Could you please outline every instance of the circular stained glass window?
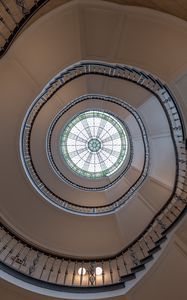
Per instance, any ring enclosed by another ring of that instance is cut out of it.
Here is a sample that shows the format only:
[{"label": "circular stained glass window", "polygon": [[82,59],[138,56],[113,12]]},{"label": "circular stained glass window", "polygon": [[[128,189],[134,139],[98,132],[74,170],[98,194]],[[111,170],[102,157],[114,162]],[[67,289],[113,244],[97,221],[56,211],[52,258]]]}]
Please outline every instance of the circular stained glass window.
[{"label": "circular stained glass window", "polygon": [[108,113],[94,110],[95,111],[90,111],[84,112],[75,117],[68,123],[63,131],[62,131],[60,139],[60,149],[62,156],[69,167],[78,174],[85,177],[95,179],[109,176],[116,172],[122,165],[127,155],[128,144],[126,131],[122,123],[112,115]]}]

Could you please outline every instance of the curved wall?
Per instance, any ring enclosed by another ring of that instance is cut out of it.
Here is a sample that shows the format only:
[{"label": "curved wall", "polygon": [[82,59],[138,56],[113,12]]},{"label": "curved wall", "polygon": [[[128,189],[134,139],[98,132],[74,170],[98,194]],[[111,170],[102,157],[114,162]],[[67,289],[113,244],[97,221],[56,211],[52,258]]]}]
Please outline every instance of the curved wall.
[{"label": "curved wall", "polygon": [[[174,170],[168,169],[165,178],[159,178],[153,173],[152,177],[157,188],[163,196],[163,200],[157,199],[149,203],[149,199],[139,199],[128,204],[126,212],[134,205],[140,205],[130,222],[134,219],[139,220],[138,215],[142,216],[135,232],[123,231],[130,225],[122,212],[114,216],[97,217],[96,221],[92,218],[76,216],[71,223],[71,217],[68,213],[60,211],[39,197],[33,189],[28,185],[20,162],[18,150],[18,143],[21,124],[28,107],[44,86],[50,79],[65,67],[77,61],[89,59],[123,63],[135,66],[155,74],[168,83],[175,78],[177,71],[186,63],[187,41],[186,23],[168,15],[158,13],[150,10],[130,7],[123,7],[102,2],[88,1],[76,1],[52,11],[40,19],[30,27],[18,38],[9,51],[0,62],[0,86],[2,103],[1,116],[1,138],[4,142],[1,148],[1,157],[9,157],[1,162],[3,171],[2,182],[1,217],[16,231],[25,238],[42,247],[58,253],[83,256],[88,254],[92,256],[113,254],[123,247],[129,240],[136,236],[139,228],[143,229],[153,215],[153,211],[163,203],[170,193],[170,188],[172,181],[168,176]],[[97,80],[93,83],[85,82],[84,89],[89,92],[97,89],[110,92],[111,85],[108,81]],[[145,101],[138,102],[138,87],[136,92],[129,87],[130,102],[137,107],[141,106]],[[159,179],[164,183],[160,188]],[[144,97],[147,102],[147,95],[145,91]],[[116,30],[111,37],[114,26]],[[4,129],[6,123],[7,124],[6,133]],[[29,212],[34,212],[34,216]]]}]

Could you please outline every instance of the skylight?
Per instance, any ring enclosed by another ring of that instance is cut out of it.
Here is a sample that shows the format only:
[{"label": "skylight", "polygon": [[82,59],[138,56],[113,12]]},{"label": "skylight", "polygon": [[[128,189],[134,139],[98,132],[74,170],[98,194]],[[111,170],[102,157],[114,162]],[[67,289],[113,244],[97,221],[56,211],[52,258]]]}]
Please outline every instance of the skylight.
[{"label": "skylight", "polygon": [[62,156],[69,167],[75,172],[80,175],[91,179],[95,179],[110,176],[116,172],[122,165],[127,155],[127,151],[128,145],[126,132],[121,122],[111,114],[101,111],[92,110],[94,111],[90,111],[84,112],[73,118],[66,126],[61,135],[60,142],[60,148]]}]

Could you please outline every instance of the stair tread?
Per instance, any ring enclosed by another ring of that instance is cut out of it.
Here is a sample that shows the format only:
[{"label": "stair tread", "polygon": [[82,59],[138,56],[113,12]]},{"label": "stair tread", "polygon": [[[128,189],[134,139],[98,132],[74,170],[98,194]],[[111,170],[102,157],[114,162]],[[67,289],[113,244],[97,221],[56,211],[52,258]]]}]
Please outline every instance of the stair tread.
[{"label": "stair tread", "polygon": [[144,264],[150,262],[153,258],[152,254],[149,254],[148,256],[140,260],[141,264]]},{"label": "stair tread", "polygon": [[135,272],[133,273],[141,271],[145,269],[145,265],[144,264],[140,264],[136,266],[132,268],[131,267],[132,272]]},{"label": "stair tread", "polygon": [[121,281],[128,281],[136,278],[135,274],[133,273],[129,273],[131,274],[128,274],[121,276]]},{"label": "stair tread", "polygon": [[160,239],[155,242],[156,245],[160,245],[161,244],[167,240],[167,238],[164,234],[164,236],[160,238]]},{"label": "stair tread", "polygon": [[148,251],[150,255],[152,255],[157,252],[161,249],[160,245],[158,245],[154,247]]}]

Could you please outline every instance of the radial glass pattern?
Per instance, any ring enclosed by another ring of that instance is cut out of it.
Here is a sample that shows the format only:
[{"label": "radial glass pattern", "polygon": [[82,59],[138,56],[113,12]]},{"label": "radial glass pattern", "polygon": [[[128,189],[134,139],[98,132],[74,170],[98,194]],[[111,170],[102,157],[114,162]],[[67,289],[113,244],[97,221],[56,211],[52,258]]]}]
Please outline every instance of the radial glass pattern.
[{"label": "radial glass pattern", "polygon": [[80,114],[70,121],[62,132],[60,140],[60,151],[65,161],[72,170],[78,174],[90,178],[95,179],[109,176],[116,172],[122,165],[127,155],[127,149],[128,145],[126,132],[124,127],[120,121],[108,113],[94,110],[95,111],[88,111]]}]

